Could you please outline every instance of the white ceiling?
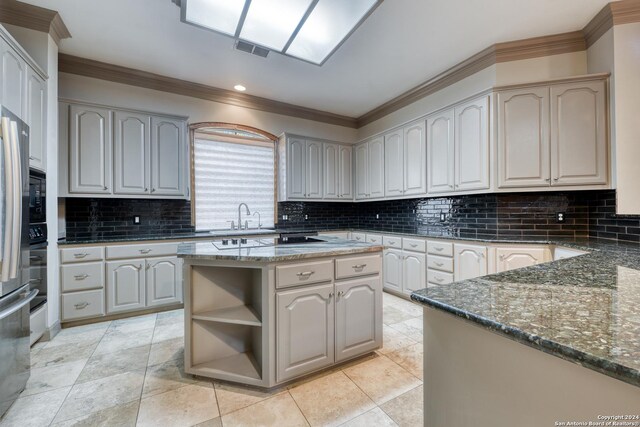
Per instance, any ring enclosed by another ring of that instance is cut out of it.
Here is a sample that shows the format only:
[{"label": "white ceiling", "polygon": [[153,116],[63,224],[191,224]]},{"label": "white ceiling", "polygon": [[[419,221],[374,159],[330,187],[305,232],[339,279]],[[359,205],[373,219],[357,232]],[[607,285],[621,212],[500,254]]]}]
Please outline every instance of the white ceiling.
[{"label": "white ceiling", "polygon": [[272,52],[266,59],[235,50],[231,38],[181,23],[179,8],[169,0],[22,0],[29,3],[59,11],[72,35],[61,44],[61,52],[227,89],[239,83],[248,87],[245,93],[353,117],[359,116],[419,84],[494,43],[581,29],[609,0],[385,0],[373,13],[324,65],[320,67]]}]

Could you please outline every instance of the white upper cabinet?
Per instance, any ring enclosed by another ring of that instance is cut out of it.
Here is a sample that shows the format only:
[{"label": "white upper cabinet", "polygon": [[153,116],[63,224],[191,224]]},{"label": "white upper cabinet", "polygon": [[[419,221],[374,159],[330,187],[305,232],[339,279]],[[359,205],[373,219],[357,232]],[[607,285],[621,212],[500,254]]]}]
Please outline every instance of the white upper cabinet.
[{"label": "white upper cabinet", "polygon": [[188,167],[185,160],[187,150],[185,136],[185,124],[183,120],[177,120],[163,117],[151,116],[150,162],[151,182],[150,194],[154,196],[182,196],[186,194],[186,178],[188,174]]},{"label": "white upper cabinet", "polygon": [[454,110],[450,108],[427,118],[427,157],[428,161],[427,174],[428,193],[441,193],[452,192],[454,189],[454,169],[455,165],[454,156]]},{"label": "white upper cabinet", "polygon": [[402,129],[398,129],[389,133],[384,136],[384,185],[385,189],[384,194],[387,197],[402,196],[404,192],[404,157],[403,152],[404,148],[403,137],[403,133]]},{"label": "white upper cabinet", "polygon": [[356,179],[355,177],[356,192],[355,196],[357,200],[366,199],[369,197],[369,147],[368,142],[366,142],[356,146],[355,153],[355,165]]},{"label": "white upper cabinet", "polygon": [[306,192],[306,141],[302,139],[290,138],[287,144],[287,174],[288,196],[292,198],[306,198]]},{"label": "white upper cabinet", "polygon": [[1,71],[0,82],[2,90],[1,97],[2,106],[9,110],[17,116],[26,121],[27,109],[26,95],[27,65],[20,55],[7,43],[0,38]]},{"label": "white upper cabinet", "polygon": [[590,82],[577,82],[555,85],[551,87],[551,157],[552,185],[591,185],[606,184],[608,180],[607,156],[606,101],[605,81],[592,81]]},{"label": "white upper cabinet", "polygon": [[306,141],[306,150],[305,154],[306,160],[306,198],[311,199],[321,199],[323,195],[322,186],[322,142],[314,141]]},{"label": "white upper cabinet", "polygon": [[385,160],[384,155],[384,137],[378,137],[368,142],[369,150],[368,156],[369,164],[368,176],[369,180],[369,187],[368,198],[380,198],[384,197],[385,178],[384,171]]},{"label": "white upper cabinet", "polygon": [[338,181],[339,193],[339,198],[343,199],[352,200],[353,198],[353,170],[352,147],[340,145],[339,148],[339,177]]},{"label": "white upper cabinet", "polygon": [[489,128],[488,124],[489,112],[489,96],[482,97],[469,101],[456,107],[455,111],[455,190],[462,191],[489,189],[490,164],[489,159]]},{"label": "white upper cabinet", "polygon": [[324,143],[323,154],[323,199],[340,199],[340,187],[339,183],[340,175],[340,149],[338,144]]},{"label": "white upper cabinet", "polygon": [[403,151],[404,159],[404,180],[403,195],[424,195],[426,191],[427,160],[425,134],[425,120],[420,120],[407,126],[403,129],[404,139],[403,137],[404,147]]},{"label": "white upper cabinet", "polygon": [[114,135],[114,187],[115,194],[147,194],[149,190],[149,163],[150,129],[150,116],[125,112],[115,112],[114,119],[115,124]]},{"label": "white upper cabinet", "polygon": [[499,92],[497,98],[498,180],[500,188],[515,187],[529,187],[548,186],[550,182],[549,129],[549,87],[533,87]]},{"label": "white upper cabinet", "polygon": [[41,77],[30,68],[27,68],[27,110],[26,121],[30,128],[29,151],[29,163],[30,167],[46,172],[46,152],[47,130],[46,122],[47,112],[46,83]]}]

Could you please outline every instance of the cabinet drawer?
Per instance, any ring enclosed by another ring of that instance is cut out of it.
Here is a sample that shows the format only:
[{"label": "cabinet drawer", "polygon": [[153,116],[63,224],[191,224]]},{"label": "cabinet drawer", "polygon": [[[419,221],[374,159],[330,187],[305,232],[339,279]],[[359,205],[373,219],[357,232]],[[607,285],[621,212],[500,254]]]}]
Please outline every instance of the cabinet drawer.
[{"label": "cabinet drawer", "polygon": [[316,262],[288,265],[276,266],[276,288],[283,288],[307,284],[324,282],[333,280],[333,261],[320,261]]},{"label": "cabinet drawer", "polygon": [[66,321],[83,318],[103,316],[105,314],[104,309],[104,290],[93,290],[66,294],[62,294],[62,317],[63,321]]},{"label": "cabinet drawer", "polygon": [[448,257],[443,257],[435,255],[430,255],[427,259],[427,264],[428,268],[445,272],[453,273],[453,259]]},{"label": "cabinet drawer", "polygon": [[79,247],[77,248],[71,248],[61,249],[60,252],[61,263],[72,263],[79,262],[96,261],[104,259],[104,247]]},{"label": "cabinet drawer", "polygon": [[426,241],[421,239],[403,238],[403,249],[416,252],[420,252],[422,253],[426,252]]},{"label": "cabinet drawer", "polygon": [[71,265],[65,265],[61,266],[62,291],[66,292],[100,288],[104,288],[104,270],[102,262],[93,262],[91,263],[83,263]]},{"label": "cabinet drawer", "polygon": [[382,236],[377,234],[366,234],[366,242],[369,243],[378,244],[382,244]]},{"label": "cabinet drawer", "polygon": [[398,248],[398,249],[402,247],[402,238],[398,237],[390,236],[383,236],[383,244],[385,247],[394,248]]},{"label": "cabinet drawer", "polygon": [[437,285],[444,285],[448,284],[453,283],[454,279],[453,274],[429,269],[427,271],[427,279],[429,283]]},{"label": "cabinet drawer", "polygon": [[366,235],[363,233],[352,232],[351,235],[351,240],[353,240],[361,242],[365,242],[366,240]]},{"label": "cabinet drawer", "polygon": [[434,241],[427,241],[427,253],[444,256],[449,256],[449,257],[453,256],[453,243]]},{"label": "cabinet drawer", "polygon": [[336,279],[343,279],[353,277],[376,274],[381,271],[381,257],[377,255],[375,256],[363,256],[338,259],[336,261]]},{"label": "cabinet drawer", "polygon": [[167,256],[174,256],[177,254],[177,250],[179,243],[175,242],[176,243],[148,244],[124,245],[112,246],[106,247],[106,259],[138,258],[142,256],[144,257]]}]

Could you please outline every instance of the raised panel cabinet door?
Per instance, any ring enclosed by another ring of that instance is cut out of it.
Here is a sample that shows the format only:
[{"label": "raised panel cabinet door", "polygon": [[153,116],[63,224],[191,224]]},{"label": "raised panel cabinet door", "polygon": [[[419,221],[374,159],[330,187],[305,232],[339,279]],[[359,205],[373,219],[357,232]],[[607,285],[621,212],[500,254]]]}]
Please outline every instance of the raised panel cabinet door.
[{"label": "raised panel cabinet door", "polygon": [[461,244],[454,244],[454,273],[456,281],[465,280],[483,276],[487,274],[487,250],[486,246]]},{"label": "raised panel cabinet door", "polygon": [[521,248],[496,248],[497,266],[497,272],[502,272],[535,265],[545,262],[545,248],[531,248],[523,247]]},{"label": "raised panel cabinet door", "polygon": [[369,196],[369,147],[368,143],[364,143],[357,146],[355,150],[356,185],[356,200],[367,199]]},{"label": "raised panel cabinet door", "polygon": [[498,184],[500,188],[531,187],[549,186],[550,182],[549,110],[549,87],[535,87],[499,92],[497,96],[498,174],[499,178]]},{"label": "raised panel cabinet door", "polygon": [[338,182],[339,188],[339,197],[342,199],[353,199],[353,164],[352,147],[346,146],[339,146],[339,178]]},{"label": "raised panel cabinet door", "polygon": [[591,185],[606,184],[608,180],[608,171],[606,115],[606,87],[604,81],[593,81],[556,85],[551,87],[551,145],[552,185]]},{"label": "raised panel cabinet door", "polygon": [[454,119],[454,109],[448,109],[427,118],[426,126],[427,128],[427,157],[428,161],[427,172],[427,192],[431,194],[453,192],[455,180],[454,173],[455,166]]},{"label": "raised panel cabinet door", "polygon": [[382,291],[379,277],[372,278],[361,279],[336,284],[336,301],[335,306],[336,314],[335,327],[336,331],[335,340],[336,363],[371,351],[382,345]]},{"label": "raised panel cabinet door", "polygon": [[108,194],[112,192],[111,186],[112,180],[112,125],[111,110],[81,105],[70,105],[70,133],[69,137],[70,143],[69,189],[70,193],[100,194]]},{"label": "raised panel cabinet door", "polygon": [[151,121],[150,159],[151,181],[150,194],[158,196],[184,196],[186,192],[187,168],[185,159],[187,151],[185,135],[185,125],[184,121],[152,116]]},{"label": "raised panel cabinet door", "polygon": [[287,177],[288,197],[293,198],[306,198],[306,142],[302,139],[290,138],[288,142],[287,169]]},{"label": "raised panel cabinet door", "polygon": [[164,258],[149,258],[146,262],[146,306],[156,306],[182,302],[183,298],[182,291],[182,260],[176,257],[168,257]]},{"label": "raised panel cabinet door", "polygon": [[306,198],[315,199],[321,199],[323,195],[322,184],[322,157],[323,145],[321,142],[313,141],[307,141],[306,146]]},{"label": "raised panel cabinet door", "polygon": [[415,291],[421,289],[426,288],[426,258],[425,254],[414,253],[405,251],[403,253],[403,287],[402,291],[406,294],[410,294]]},{"label": "raised panel cabinet door", "polygon": [[37,169],[46,172],[46,111],[47,107],[46,98],[46,83],[31,68],[27,68],[27,112],[26,121],[29,126],[29,167]]},{"label": "raised panel cabinet door", "polygon": [[340,199],[340,149],[338,144],[323,143],[323,199]]},{"label": "raised panel cabinet door", "polygon": [[388,249],[384,251],[383,258],[383,284],[384,288],[390,290],[398,292],[402,292],[403,287],[402,285],[403,281],[402,277],[403,271],[403,265],[402,261],[403,255],[401,250]]},{"label": "raised panel cabinet door", "polygon": [[426,193],[426,178],[427,174],[426,167],[427,162],[425,132],[425,121],[421,120],[405,127],[403,131],[404,133],[404,148],[403,152],[404,158],[404,186],[403,191],[404,195],[417,195]]},{"label": "raised panel cabinet door", "polygon": [[369,184],[369,189],[368,198],[382,198],[385,194],[385,184],[384,165],[385,161],[384,148],[384,137],[379,137],[369,141],[369,168],[368,172]]},{"label": "raised panel cabinet door", "polygon": [[106,283],[107,313],[112,313],[140,309],[145,307],[145,259],[132,259],[126,261],[106,262]]},{"label": "raised panel cabinet door", "polygon": [[489,106],[488,95],[483,97],[470,101],[455,108],[455,129],[454,133],[455,149],[455,190],[460,191],[489,189],[490,162],[489,157],[489,117],[488,110]]},{"label": "raised panel cabinet door", "polygon": [[294,290],[276,293],[276,356],[277,364],[276,375],[278,383],[327,366],[333,364],[335,359],[335,337],[334,333],[335,319],[335,307],[334,284],[304,287]]},{"label": "raised panel cabinet door", "polygon": [[26,95],[25,97],[27,74],[27,64],[4,40],[0,40],[1,69],[1,105],[26,122]]},{"label": "raised panel cabinet door", "polygon": [[404,160],[403,149],[404,151],[403,135],[402,128],[388,133],[384,137],[384,196],[389,197],[395,197],[404,195]]},{"label": "raised panel cabinet door", "polygon": [[149,161],[150,139],[150,117],[146,115],[119,111],[115,111],[114,116],[114,194],[149,194]]}]

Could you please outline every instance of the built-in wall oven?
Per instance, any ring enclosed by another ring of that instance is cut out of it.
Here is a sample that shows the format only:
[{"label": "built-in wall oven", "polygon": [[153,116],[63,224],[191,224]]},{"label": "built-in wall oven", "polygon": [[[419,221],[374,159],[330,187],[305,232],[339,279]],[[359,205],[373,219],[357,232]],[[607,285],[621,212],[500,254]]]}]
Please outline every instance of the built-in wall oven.
[{"label": "built-in wall oven", "polygon": [[38,295],[31,301],[30,310],[32,314],[45,304],[47,300],[47,235],[46,212],[46,178],[44,174],[38,171],[30,170],[29,177],[29,219],[30,273],[30,281],[32,289],[38,289]]}]

